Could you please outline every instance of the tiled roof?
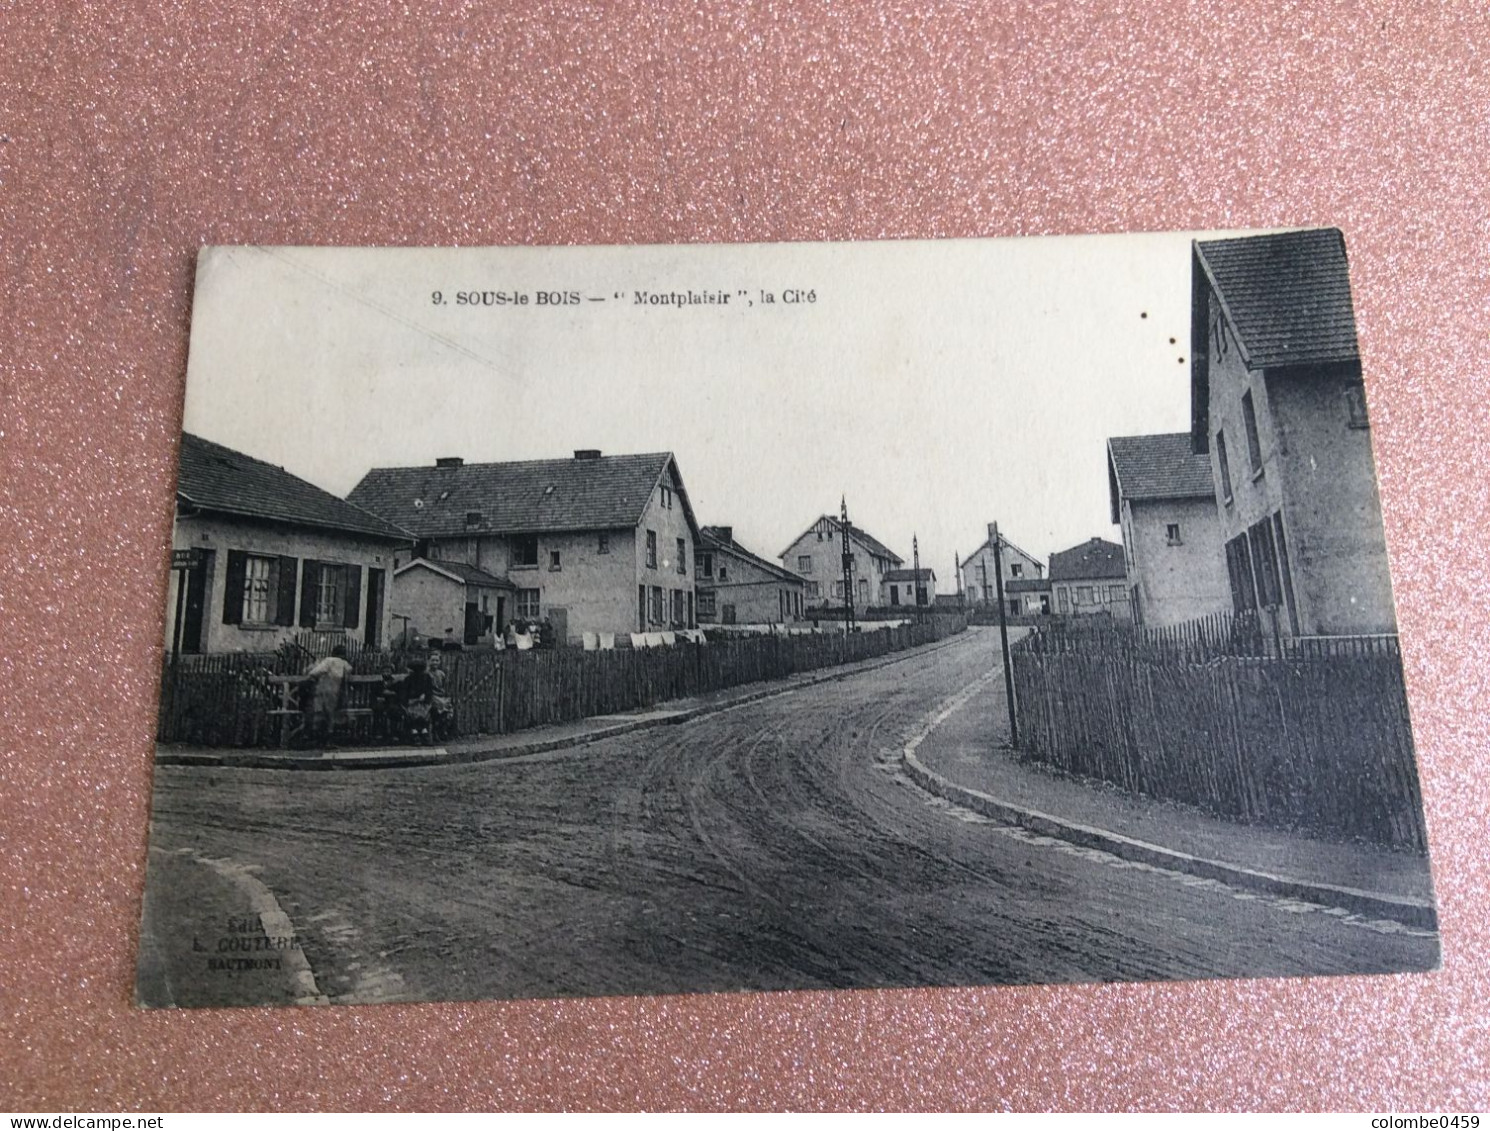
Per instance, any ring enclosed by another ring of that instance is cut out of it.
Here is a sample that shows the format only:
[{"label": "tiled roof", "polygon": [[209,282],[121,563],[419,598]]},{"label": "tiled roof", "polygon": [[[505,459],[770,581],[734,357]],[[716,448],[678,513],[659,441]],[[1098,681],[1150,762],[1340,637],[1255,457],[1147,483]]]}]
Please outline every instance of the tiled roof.
[{"label": "tiled roof", "polygon": [[[669,453],[438,466],[373,468],[352,491],[348,499],[414,532],[419,538],[500,533],[534,533],[613,529],[637,526],[657,484],[674,457]],[[686,495],[679,491],[680,502],[696,530]]]},{"label": "tiled roof", "polygon": [[1122,546],[1099,538],[1093,538],[1070,549],[1051,555],[1049,575],[1052,581],[1123,579],[1127,576]]},{"label": "tiled roof", "polygon": [[411,541],[409,532],[276,466],[189,433],[182,433],[177,498],[200,510],[362,535],[398,542]]},{"label": "tiled roof", "polygon": [[1238,340],[1244,363],[1251,369],[1358,360],[1356,329],[1349,283],[1347,258],[1343,235],[1336,229],[1310,230],[1195,243],[1195,257],[1217,295]]},{"label": "tiled roof", "polygon": [[803,578],[749,551],[730,536],[724,537],[724,531],[731,528],[715,526],[703,526],[701,530],[701,544],[707,548],[732,554],[769,573],[773,576],[798,584],[806,584]]},{"label": "tiled roof", "polygon": [[[859,527],[851,522],[847,525],[850,537],[859,542],[874,555],[884,557],[897,564],[903,563],[904,559]],[[819,519],[814,521],[804,534],[816,528],[819,522],[827,521],[835,531],[834,538],[841,537],[842,520],[830,515],[824,515]],[[799,541],[802,536],[793,542]]]},{"label": "tiled roof", "polygon": [[1114,437],[1108,441],[1110,463],[1121,498],[1132,500],[1151,500],[1205,498],[1214,497],[1214,486],[1209,455],[1193,453],[1190,433],[1186,432],[1140,436]]},{"label": "tiled roof", "polygon": [[518,587],[508,580],[496,576],[478,567],[462,562],[416,558],[399,569],[397,573],[401,574],[414,567],[422,567],[452,576],[461,582],[483,586],[514,590]]},{"label": "tiled roof", "polygon": [[897,569],[886,572],[883,577],[883,581],[892,582],[927,581],[934,580],[934,571],[929,568],[923,568],[918,572],[912,569]]}]

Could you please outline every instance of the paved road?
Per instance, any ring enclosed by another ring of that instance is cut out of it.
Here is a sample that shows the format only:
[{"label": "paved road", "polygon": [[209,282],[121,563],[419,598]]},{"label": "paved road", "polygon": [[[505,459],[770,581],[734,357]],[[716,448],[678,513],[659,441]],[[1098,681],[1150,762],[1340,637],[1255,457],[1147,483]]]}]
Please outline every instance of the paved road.
[{"label": "paved road", "polygon": [[[941,985],[1382,971],[1431,966],[1433,941],[1069,849],[952,808],[921,793],[898,770],[898,750],[940,701],[996,665],[997,637],[984,631],[880,669],[676,726],[632,734],[580,749],[471,766],[337,773],[159,767],[156,779],[155,860],[208,860],[218,875],[251,875],[273,895],[293,923],[321,993],[336,1001],[459,999],[751,989]],[[211,938],[214,911],[179,894],[147,905],[147,939]],[[256,996],[255,975],[200,971],[184,958],[169,981],[176,1002],[221,1001],[225,976],[240,996]]]}]

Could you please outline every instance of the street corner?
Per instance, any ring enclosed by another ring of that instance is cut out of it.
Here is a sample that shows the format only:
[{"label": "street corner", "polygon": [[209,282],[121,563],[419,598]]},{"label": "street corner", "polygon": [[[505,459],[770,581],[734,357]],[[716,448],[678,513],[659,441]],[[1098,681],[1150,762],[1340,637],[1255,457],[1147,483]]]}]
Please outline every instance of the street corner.
[{"label": "street corner", "polygon": [[261,1005],[317,1004],[324,1002],[293,926],[267,887],[246,866],[200,854],[196,850],[151,848],[138,959],[136,1004],[143,1008],[204,1008]]}]

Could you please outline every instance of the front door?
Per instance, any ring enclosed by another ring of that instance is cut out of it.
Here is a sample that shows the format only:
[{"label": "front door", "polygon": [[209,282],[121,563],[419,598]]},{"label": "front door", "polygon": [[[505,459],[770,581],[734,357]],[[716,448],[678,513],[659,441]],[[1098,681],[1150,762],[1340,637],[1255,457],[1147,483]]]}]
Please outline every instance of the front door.
[{"label": "front door", "polygon": [[203,631],[207,584],[214,557],[213,551],[203,549],[199,554],[197,564],[185,572],[186,576],[185,604],[183,614],[181,652],[189,654],[198,654],[204,650]]}]

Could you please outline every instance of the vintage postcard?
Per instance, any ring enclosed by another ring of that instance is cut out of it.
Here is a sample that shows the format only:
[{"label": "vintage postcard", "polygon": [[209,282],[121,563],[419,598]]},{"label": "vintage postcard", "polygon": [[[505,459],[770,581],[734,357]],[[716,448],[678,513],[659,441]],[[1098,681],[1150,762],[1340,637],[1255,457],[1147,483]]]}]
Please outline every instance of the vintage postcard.
[{"label": "vintage postcard", "polygon": [[205,248],[198,265],[169,574],[138,1002],[153,1008],[1405,972],[1435,968],[1440,950],[1369,423],[1370,367],[1360,356],[1343,233],[1314,231],[766,246],[453,249]]}]

